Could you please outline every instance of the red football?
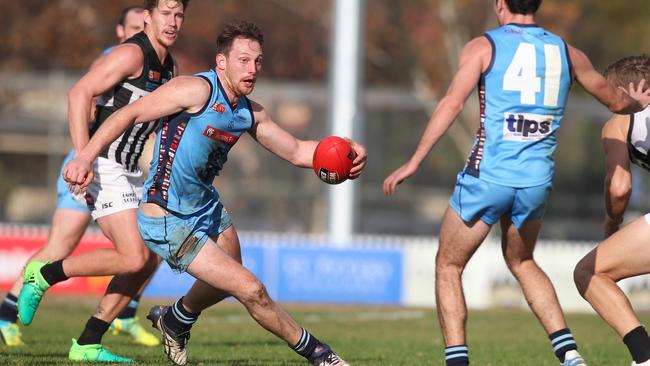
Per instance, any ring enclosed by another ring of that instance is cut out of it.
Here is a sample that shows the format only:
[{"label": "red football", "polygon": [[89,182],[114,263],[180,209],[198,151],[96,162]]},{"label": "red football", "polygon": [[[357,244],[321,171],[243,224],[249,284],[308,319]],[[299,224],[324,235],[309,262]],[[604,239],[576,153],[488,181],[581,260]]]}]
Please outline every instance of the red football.
[{"label": "red football", "polygon": [[334,136],[330,136],[321,140],[314,151],[313,160],[313,169],[317,176],[323,181],[329,184],[338,184],[348,179],[349,175],[355,155],[348,141],[340,137]]}]

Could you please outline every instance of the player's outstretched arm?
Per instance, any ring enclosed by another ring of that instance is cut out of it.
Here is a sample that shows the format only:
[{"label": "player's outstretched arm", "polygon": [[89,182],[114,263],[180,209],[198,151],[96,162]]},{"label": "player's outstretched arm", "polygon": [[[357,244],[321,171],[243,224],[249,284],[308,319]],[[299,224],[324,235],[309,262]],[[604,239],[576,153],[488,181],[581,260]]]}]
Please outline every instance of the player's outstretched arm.
[{"label": "player's outstretched arm", "polygon": [[188,76],[182,76],[171,80],[151,93],[113,113],[98,129],[85,147],[75,155],[74,159],[65,166],[63,173],[63,178],[72,185],[76,185],[76,189],[81,190],[91,183],[93,178],[91,164],[103,149],[123,133],[127,128],[135,123],[139,123],[156,120],[177,113],[184,111],[192,113],[201,110],[209,100],[211,91],[209,83],[200,77]]},{"label": "player's outstretched arm", "polygon": [[108,54],[99,58],[90,69],[68,92],[68,121],[73,145],[76,151],[80,151],[88,141],[89,137],[88,130],[89,117],[92,109],[93,98],[104,93],[126,78],[138,76],[142,72],[143,58],[142,52],[138,46],[133,44],[125,44],[117,47]]},{"label": "player's outstretched arm", "polygon": [[603,127],[601,136],[606,158],[606,170],[604,195],[605,201],[605,211],[604,231],[605,237],[608,237],[619,229],[619,227],[623,220],[624,213],[628,205],[632,189],[632,178],[630,170],[630,162],[626,138],[630,123],[629,115],[614,115]]},{"label": "player's outstretched arm", "polygon": [[637,86],[630,83],[627,90],[616,87],[604,78],[605,77],[595,70],[588,57],[581,51],[569,45],[568,44],[569,53],[573,68],[574,75],[576,79],[585,89],[589,93],[614,113],[623,114],[631,114],[643,110],[650,102],[650,89],[645,89],[645,80],[641,80]]},{"label": "player's outstretched arm", "polygon": [[[276,124],[270,117],[263,106],[251,100],[254,115],[255,125],[248,131],[254,139],[269,151],[296,166],[306,168],[312,168],[314,151],[319,141],[298,139]],[[367,155],[366,148],[354,141],[348,139],[353,150],[356,154],[350,174],[350,179],[354,179],[358,177],[365,166]]]},{"label": "player's outstretched arm", "polygon": [[421,163],[454,121],[462,109],[467,98],[476,86],[483,71],[487,69],[491,58],[491,43],[484,37],[478,37],[468,43],[463,49],[459,63],[459,68],[445,96],[437,105],[426,127],[415,151],[409,160],[386,178],[383,184],[383,191],[385,195],[391,195],[395,193],[398,185],[416,173]]}]

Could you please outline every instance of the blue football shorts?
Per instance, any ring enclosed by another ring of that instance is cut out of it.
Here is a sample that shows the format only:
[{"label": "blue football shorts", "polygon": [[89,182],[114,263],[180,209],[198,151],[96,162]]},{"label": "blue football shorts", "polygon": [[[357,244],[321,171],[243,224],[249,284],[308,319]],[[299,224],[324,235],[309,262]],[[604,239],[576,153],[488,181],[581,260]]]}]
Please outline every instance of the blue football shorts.
[{"label": "blue football shorts", "polygon": [[144,214],[138,209],[138,226],[144,242],[149,249],[164,259],[175,272],[180,273],[184,272],[206,243],[209,237],[215,237],[232,225],[231,218],[221,203],[217,202],[191,215],[179,215],[171,213],[161,217],[152,217]]},{"label": "blue football shorts", "polygon": [[504,215],[508,215],[519,230],[526,220],[534,220],[543,218],[547,204],[547,200],[552,188],[552,182],[532,187],[516,188],[488,182],[465,173],[459,172],[455,188],[448,204],[454,209],[465,222],[470,222],[478,218],[490,225],[494,224]]},{"label": "blue football shorts", "polygon": [[68,162],[74,157],[75,151],[71,149],[71,151],[62,163],[57,182],[57,203],[55,207],[65,209],[71,209],[85,213],[90,214],[90,211],[85,201],[81,199],[75,199],[69,188],[62,175],[63,169]]}]

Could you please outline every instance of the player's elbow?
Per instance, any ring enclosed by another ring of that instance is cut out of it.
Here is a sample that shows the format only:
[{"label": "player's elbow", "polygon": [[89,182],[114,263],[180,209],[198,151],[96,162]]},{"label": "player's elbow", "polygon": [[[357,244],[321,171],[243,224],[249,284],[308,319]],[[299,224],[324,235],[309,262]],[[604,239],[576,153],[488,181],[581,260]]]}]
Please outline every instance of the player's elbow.
[{"label": "player's elbow", "polygon": [[460,99],[449,96],[447,96],[441,100],[439,104],[439,109],[448,111],[451,115],[458,115],[463,109],[464,105],[464,101]]},{"label": "player's elbow", "polygon": [[84,88],[84,86],[79,83],[77,83],[71,88],[69,90],[67,95],[69,103],[76,102],[82,100],[86,98],[88,99],[92,98],[92,95],[89,95],[88,91]]},{"label": "player's elbow", "polygon": [[608,108],[612,113],[621,114],[628,114],[635,113],[641,110],[641,105],[635,100],[630,97],[626,94],[619,91],[618,93],[619,97],[614,102],[609,104]]},{"label": "player's elbow", "polygon": [[628,179],[622,179],[617,177],[613,177],[613,178],[606,182],[607,192],[609,196],[612,201],[626,201],[629,197],[631,195],[632,187],[631,181]]}]

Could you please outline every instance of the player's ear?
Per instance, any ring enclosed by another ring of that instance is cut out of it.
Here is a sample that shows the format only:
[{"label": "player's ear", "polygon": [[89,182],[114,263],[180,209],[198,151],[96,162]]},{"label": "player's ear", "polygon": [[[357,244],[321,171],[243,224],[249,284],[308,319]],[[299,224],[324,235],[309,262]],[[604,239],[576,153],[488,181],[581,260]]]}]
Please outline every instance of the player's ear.
[{"label": "player's ear", "polygon": [[119,24],[117,25],[116,26],[116,30],[115,28],[117,38],[120,39],[126,38],[125,37],[125,30],[123,25]]},{"label": "player's ear", "polygon": [[149,10],[145,9],[143,12],[145,26],[151,24],[151,14]]},{"label": "player's ear", "polygon": [[227,61],[225,54],[219,53],[216,56],[216,67],[221,70],[225,70]]}]

